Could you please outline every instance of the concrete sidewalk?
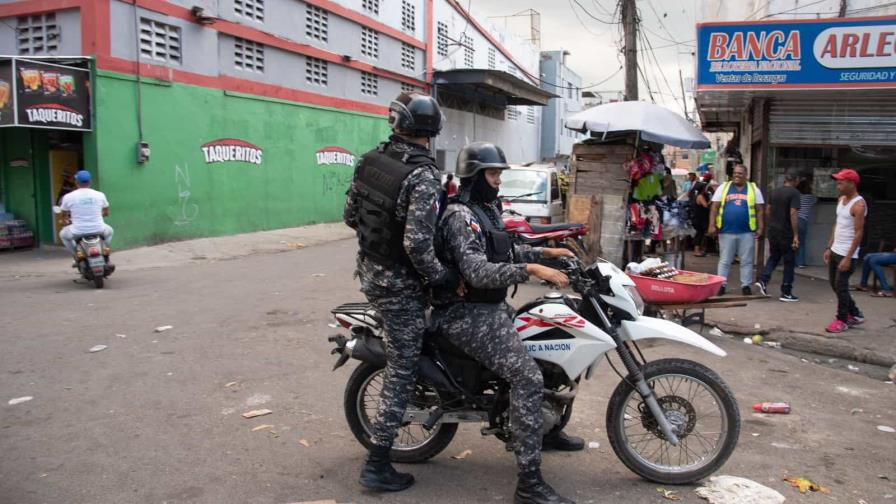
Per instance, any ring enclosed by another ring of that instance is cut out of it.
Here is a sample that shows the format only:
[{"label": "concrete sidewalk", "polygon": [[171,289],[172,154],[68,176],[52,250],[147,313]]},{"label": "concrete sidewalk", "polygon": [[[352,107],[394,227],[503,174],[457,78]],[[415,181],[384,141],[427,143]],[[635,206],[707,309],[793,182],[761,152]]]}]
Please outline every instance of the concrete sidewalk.
[{"label": "concrete sidewalk", "polygon": [[[176,266],[194,263],[226,260],[258,254],[273,254],[355,237],[355,232],[340,222],[218,237],[196,239],[117,251],[113,244],[112,261],[117,267],[117,273],[130,270]],[[63,247],[45,246],[38,249],[0,253],[0,278],[41,276],[71,272],[69,254]]]},{"label": "concrete sidewalk", "polygon": [[[825,332],[824,327],[833,320],[836,310],[836,298],[828,283],[826,268],[798,269],[793,293],[801,299],[797,303],[787,303],[778,301],[783,270],[779,267],[774,273],[768,289],[770,298],[748,302],[748,306],[741,308],[715,309],[706,311],[707,324],[715,325],[727,333],[742,335],[765,334],[768,340],[778,341],[786,348],[889,367],[896,364],[896,298],[873,298],[868,293],[854,292],[853,296],[866,317],[865,324],[836,335]],[[687,253],[685,269],[716,274],[718,256],[695,258],[692,253]],[[729,292],[733,295],[740,295],[739,266],[734,265],[729,276]],[[853,275],[857,284],[859,272]],[[753,285],[754,295],[759,293]]]}]

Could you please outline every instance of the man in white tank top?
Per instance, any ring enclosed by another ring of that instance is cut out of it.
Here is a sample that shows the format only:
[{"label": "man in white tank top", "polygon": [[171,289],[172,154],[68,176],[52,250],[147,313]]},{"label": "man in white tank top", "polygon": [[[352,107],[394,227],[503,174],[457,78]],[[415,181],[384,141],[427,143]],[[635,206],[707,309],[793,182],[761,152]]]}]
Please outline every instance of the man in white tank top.
[{"label": "man in white tank top", "polygon": [[859,246],[862,240],[867,209],[864,199],[859,195],[857,189],[860,179],[858,173],[851,169],[843,169],[831,176],[837,181],[837,188],[840,195],[836,211],[836,220],[827,248],[824,253],[824,260],[829,268],[829,278],[831,286],[838,298],[837,316],[825,329],[831,333],[840,333],[855,325],[863,323],[865,319],[849,292],[849,279],[855,268],[855,263],[859,256]]}]

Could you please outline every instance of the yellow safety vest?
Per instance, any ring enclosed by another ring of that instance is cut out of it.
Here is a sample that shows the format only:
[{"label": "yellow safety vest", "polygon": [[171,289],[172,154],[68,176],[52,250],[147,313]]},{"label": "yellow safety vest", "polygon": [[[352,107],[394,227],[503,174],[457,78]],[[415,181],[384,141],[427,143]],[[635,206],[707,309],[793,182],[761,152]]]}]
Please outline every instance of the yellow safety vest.
[{"label": "yellow safety vest", "polygon": [[[747,195],[749,218],[749,226],[750,230],[755,232],[757,228],[756,203],[756,195],[753,182],[747,182]],[[731,186],[733,182],[728,182],[724,183],[721,189],[722,192],[721,203],[716,221],[716,226],[720,231],[722,227],[722,217],[725,205],[725,201]]]}]

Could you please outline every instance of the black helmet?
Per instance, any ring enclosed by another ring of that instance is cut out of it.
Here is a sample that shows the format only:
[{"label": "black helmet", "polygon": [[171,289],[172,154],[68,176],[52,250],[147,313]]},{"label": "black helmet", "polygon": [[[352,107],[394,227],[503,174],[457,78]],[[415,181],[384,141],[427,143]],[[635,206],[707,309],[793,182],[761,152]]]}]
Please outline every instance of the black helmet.
[{"label": "black helmet", "polygon": [[430,138],[438,135],[442,128],[444,119],[439,106],[435,99],[430,96],[414,93],[406,93],[402,92],[395,100],[390,103],[389,124],[393,131],[403,131],[412,135]]},{"label": "black helmet", "polygon": [[461,179],[473,177],[477,173],[482,170],[491,169],[509,169],[504,152],[494,144],[485,142],[475,142],[464,147],[458,155],[455,174]]}]

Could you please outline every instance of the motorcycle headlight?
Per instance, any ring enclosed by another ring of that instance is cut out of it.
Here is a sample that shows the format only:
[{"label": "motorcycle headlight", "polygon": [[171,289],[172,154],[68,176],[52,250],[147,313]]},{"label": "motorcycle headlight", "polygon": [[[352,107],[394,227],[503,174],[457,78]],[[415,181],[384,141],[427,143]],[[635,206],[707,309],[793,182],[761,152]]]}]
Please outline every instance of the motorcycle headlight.
[{"label": "motorcycle headlight", "polygon": [[625,286],[625,290],[631,297],[635,304],[638,314],[639,315],[643,315],[645,307],[645,303],[637,290],[635,286]]}]

